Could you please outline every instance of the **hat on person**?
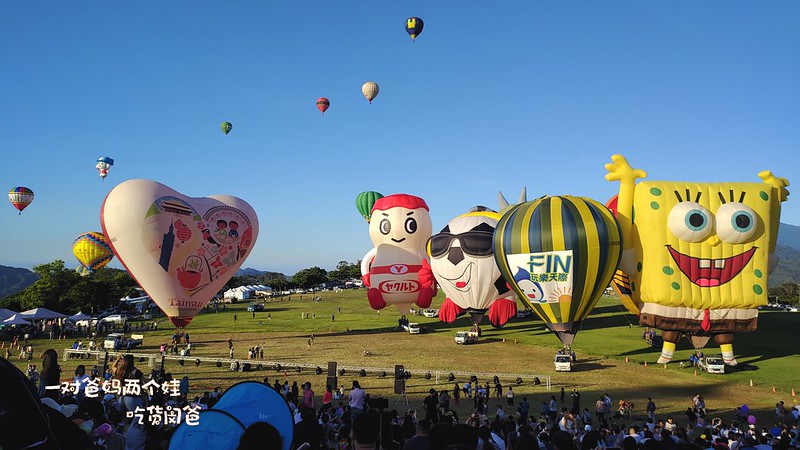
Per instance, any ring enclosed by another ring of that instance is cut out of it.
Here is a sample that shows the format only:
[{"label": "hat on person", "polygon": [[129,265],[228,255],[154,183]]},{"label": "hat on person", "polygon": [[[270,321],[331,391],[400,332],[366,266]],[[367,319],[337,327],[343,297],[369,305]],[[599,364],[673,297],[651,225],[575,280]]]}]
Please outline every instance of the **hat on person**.
[{"label": "hat on person", "polygon": [[592,431],[592,426],[588,424],[584,427],[585,432],[589,432]]},{"label": "hat on person", "polygon": [[77,410],[79,405],[73,404],[61,405],[53,399],[48,397],[46,397],[41,399],[41,403],[57,411],[69,419]]}]

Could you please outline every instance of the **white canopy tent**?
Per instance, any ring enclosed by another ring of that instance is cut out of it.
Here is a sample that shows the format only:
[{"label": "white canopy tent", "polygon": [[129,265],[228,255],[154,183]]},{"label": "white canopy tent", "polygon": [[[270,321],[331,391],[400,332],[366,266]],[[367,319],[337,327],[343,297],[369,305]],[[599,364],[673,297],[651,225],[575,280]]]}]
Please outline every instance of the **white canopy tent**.
[{"label": "white canopy tent", "polygon": [[45,320],[65,318],[67,317],[66,315],[50,310],[46,308],[35,308],[19,313],[20,316],[27,320]]},{"label": "white canopy tent", "polygon": [[68,319],[74,322],[91,319],[92,317],[81,312],[78,313],[68,317]]}]

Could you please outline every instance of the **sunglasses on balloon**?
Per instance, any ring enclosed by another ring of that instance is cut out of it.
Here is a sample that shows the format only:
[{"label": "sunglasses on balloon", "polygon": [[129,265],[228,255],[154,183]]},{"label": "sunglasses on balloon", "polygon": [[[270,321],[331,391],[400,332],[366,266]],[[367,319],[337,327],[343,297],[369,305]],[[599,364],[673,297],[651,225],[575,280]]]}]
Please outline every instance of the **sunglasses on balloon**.
[{"label": "sunglasses on balloon", "polygon": [[436,234],[429,238],[427,246],[432,257],[439,257],[445,255],[449,250],[455,238],[459,240],[462,251],[468,255],[479,257],[490,256],[493,252],[493,233],[485,231],[469,231],[464,233],[454,234],[444,232]]}]

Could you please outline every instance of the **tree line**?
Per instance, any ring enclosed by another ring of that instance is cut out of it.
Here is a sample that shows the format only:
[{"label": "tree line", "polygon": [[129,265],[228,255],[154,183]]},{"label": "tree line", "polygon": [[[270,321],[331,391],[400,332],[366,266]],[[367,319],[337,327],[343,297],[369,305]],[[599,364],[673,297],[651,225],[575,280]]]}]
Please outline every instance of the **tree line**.
[{"label": "tree line", "polygon": [[[0,308],[7,308],[18,312],[39,307],[43,307],[64,313],[73,314],[81,311],[87,314],[92,314],[119,304],[119,300],[125,296],[136,297],[138,285],[126,271],[107,267],[93,272],[83,274],[68,268],[63,260],[56,260],[52,262],[35,266],[32,270],[38,276],[37,280],[18,293],[0,299]],[[270,272],[260,276],[233,276],[221,291],[223,292],[231,288],[243,285],[262,284],[270,286],[277,291],[299,288],[305,289],[319,286],[326,283],[341,284],[350,279],[360,279],[360,262],[352,263],[340,260],[335,270],[327,271],[316,266],[298,271],[293,277],[287,277],[283,274]]]}]

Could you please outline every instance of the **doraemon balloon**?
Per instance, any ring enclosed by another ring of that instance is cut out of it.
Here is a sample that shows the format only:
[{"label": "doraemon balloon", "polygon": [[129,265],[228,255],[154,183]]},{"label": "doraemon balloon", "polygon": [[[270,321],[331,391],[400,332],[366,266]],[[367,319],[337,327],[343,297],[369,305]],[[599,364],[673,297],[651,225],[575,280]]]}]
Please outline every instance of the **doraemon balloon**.
[{"label": "doraemon balloon", "polygon": [[432,236],[428,247],[433,274],[438,284],[445,293],[446,298],[439,311],[439,319],[448,324],[464,313],[469,313],[474,324],[479,325],[484,314],[488,311],[490,322],[495,326],[502,326],[517,313],[515,301],[506,297],[513,297],[494,259],[492,240],[500,215],[492,211],[476,211],[463,214],[453,219],[438,233]]},{"label": "doraemon balloon", "polygon": [[432,232],[432,225],[428,206],[422,198],[406,194],[394,194],[378,199],[373,205],[371,214],[369,232],[374,248],[367,253],[362,260],[362,276],[364,283],[368,288],[368,298],[372,309],[380,310],[388,304],[394,304],[402,314],[408,314],[411,305],[415,303],[422,308],[430,306],[431,300],[435,293],[432,274],[425,250],[426,243]]}]

